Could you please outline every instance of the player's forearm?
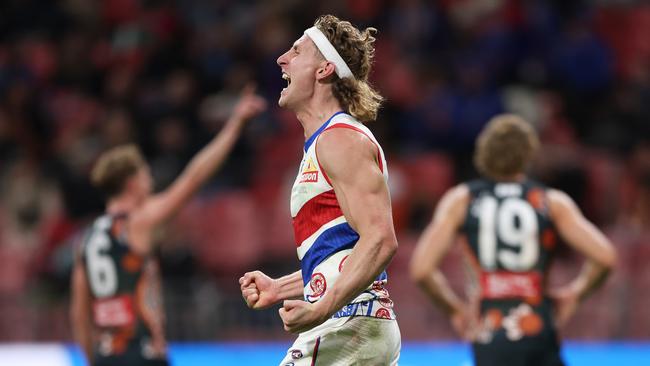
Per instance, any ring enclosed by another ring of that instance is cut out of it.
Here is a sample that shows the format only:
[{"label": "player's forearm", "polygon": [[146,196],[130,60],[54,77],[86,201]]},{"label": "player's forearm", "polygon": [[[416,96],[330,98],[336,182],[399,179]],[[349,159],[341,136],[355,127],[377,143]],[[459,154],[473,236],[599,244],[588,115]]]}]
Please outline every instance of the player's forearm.
[{"label": "player's forearm", "polygon": [[462,306],[462,302],[452,289],[443,274],[439,270],[435,270],[428,276],[426,276],[417,282],[420,287],[434,303],[449,316],[457,312]]},{"label": "player's forearm", "polygon": [[321,300],[316,304],[323,308],[327,318],[346,305],[372,284],[379,274],[386,268],[396,251],[397,247],[397,243],[393,234],[388,234],[384,236],[366,238],[362,235],[349,256],[344,265],[340,275],[337,281]]},{"label": "player's forearm", "polygon": [[77,256],[71,278],[71,286],[72,290],[69,311],[71,326],[73,333],[73,337],[87,357],[89,363],[92,362],[93,338],[93,332],[91,318],[90,301],[87,282],[81,259]]},{"label": "player's forearm", "polygon": [[301,269],[293,273],[279,278],[275,280],[278,287],[278,301],[281,301],[289,299],[294,299],[303,298],[304,290],[303,282],[302,278]]},{"label": "player's forearm", "polygon": [[79,346],[90,364],[92,361],[92,351],[93,345],[91,329],[89,324],[85,324],[82,320],[77,319],[73,319],[73,336],[75,341]]},{"label": "player's forearm", "polygon": [[94,360],[93,353],[93,348],[92,341],[90,337],[88,337],[87,341],[83,342],[85,343],[80,343],[80,345],[89,365],[92,365]]},{"label": "player's forearm", "polygon": [[583,266],[581,271],[577,278],[569,285],[577,294],[579,299],[583,300],[588,297],[591,293],[602,285],[610,272],[610,268],[602,265],[590,260],[588,260]]}]

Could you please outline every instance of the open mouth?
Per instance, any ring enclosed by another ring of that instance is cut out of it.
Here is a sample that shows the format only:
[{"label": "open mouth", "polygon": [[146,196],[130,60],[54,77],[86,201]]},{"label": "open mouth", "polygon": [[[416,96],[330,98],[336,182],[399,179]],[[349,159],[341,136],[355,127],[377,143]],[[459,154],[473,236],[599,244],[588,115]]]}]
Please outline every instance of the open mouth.
[{"label": "open mouth", "polygon": [[291,83],[291,79],[287,73],[282,73],[282,79],[286,80],[287,82],[287,88]]}]

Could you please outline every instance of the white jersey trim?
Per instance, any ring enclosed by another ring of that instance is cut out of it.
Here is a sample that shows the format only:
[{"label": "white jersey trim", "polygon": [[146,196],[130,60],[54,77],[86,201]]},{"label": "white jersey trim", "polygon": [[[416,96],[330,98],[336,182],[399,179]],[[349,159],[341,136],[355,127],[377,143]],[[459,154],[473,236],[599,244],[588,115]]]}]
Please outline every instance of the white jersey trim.
[{"label": "white jersey trim", "polygon": [[297,249],[298,256],[301,261],[307,252],[313,245],[323,232],[337,225],[347,222],[344,216],[342,215],[337,218],[323,225],[315,232],[311,236],[304,240],[301,244]]}]

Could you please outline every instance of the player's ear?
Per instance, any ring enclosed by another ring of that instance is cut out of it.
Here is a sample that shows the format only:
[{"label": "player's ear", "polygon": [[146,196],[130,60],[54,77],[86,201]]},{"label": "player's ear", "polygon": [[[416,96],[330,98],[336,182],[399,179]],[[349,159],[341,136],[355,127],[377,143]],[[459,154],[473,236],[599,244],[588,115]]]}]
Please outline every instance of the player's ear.
[{"label": "player's ear", "polygon": [[316,79],[319,81],[325,80],[334,75],[336,71],[333,63],[327,61],[323,61],[320,66],[316,71]]}]

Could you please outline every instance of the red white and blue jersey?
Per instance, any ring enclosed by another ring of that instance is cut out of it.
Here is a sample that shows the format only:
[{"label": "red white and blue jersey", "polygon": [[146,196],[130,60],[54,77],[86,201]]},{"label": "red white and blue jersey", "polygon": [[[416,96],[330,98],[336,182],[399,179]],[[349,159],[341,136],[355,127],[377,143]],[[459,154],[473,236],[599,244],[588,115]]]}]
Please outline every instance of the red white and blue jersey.
[{"label": "red white and blue jersey", "polygon": [[[388,176],[384,154],[378,143],[368,128],[346,113],[338,112],[320,127],[305,143],[304,154],[291,194],[291,211],[298,255],[301,263],[305,300],[313,303],[322,298],[338,278],[348,256],[359,239],[359,235],[348,223],[342,211],[329,178],[319,163],[316,148],[320,135],[325,131],[337,128],[345,128],[363,134],[377,146],[377,161],[386,181]],[[384,270],[372,284],[349,304],[334,316],[351,316],[358,315],[393,318],[392,303],[384,287],[387,281],[387,275]]]}]

